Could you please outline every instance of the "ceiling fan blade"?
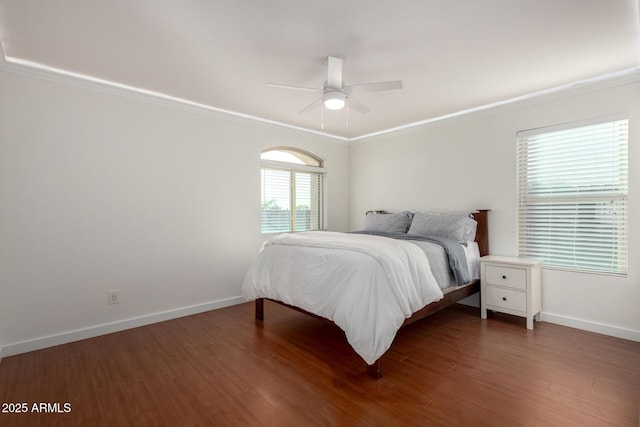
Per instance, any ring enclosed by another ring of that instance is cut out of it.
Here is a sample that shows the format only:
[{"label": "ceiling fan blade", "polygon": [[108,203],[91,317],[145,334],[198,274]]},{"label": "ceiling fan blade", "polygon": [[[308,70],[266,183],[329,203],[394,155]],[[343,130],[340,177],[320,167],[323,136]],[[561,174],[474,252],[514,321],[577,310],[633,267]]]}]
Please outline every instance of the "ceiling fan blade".
[{"label": "ceiling fan blade", "polygon": [[309,105],[298,112],[300,114],[309,111],[319,105],[319,104],[322,100],[322,98],[318,98],[318,99]]},{"label": "ceiling fan blade", "polygon": [[280,88],[298,90],[305,91],[309,91],[318,93],[322,93],[324,89],[312,88],[304,87],[288,85],[272,83],[266,83],[267,86]]},{"label": "ceiling fan blade", "polygon": [[342,74],[343,60],[340,58],[329,56],[328,59],[328,71],[327,86],[331,88],[338,89],[342,89]]},{"label": "ceiling fan blade", "polygon": [[401,80],[397,80],[395,81],[376,82],[356,84],[344,87],[348,93],[355,93],[374,92],[392,90],[403,89],[403,84]]},{"label": "ceiling fan blade", "polygon": [[370,110],[367,106],[356,100],[349,98],[348,101],[348,106],[354,110],[355,110],[363,114],[367,114]]}]

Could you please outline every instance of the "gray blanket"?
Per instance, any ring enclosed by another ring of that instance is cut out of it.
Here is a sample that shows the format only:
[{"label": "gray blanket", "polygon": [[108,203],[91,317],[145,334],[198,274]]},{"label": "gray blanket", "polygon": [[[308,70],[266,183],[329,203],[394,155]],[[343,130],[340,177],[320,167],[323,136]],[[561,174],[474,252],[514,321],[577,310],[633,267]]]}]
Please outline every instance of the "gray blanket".
[{"label": "gray blanket", "polygon": [[458,285],[470,282],[472,279],[469,270],[466,256],[461,244],[457,240],[436,236],[425,236],[403,233],[391,233],[375,231],[354,231],[351,233],[364,234],[370,234],[402,240],[431,242],[439,245],[444,249],[448,259],[449,266]]}]

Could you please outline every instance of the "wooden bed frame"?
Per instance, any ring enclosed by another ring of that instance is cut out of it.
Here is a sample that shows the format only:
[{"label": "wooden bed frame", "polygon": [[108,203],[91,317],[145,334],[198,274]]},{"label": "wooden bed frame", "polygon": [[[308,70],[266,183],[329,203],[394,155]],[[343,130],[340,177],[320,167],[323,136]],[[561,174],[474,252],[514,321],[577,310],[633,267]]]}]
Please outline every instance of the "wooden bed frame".
[{"label": "wooden bed frame", "polygon": [[[466,284],[460,286],[455,290],[445,293],[441,300],[429,304],[417,311],[403,322],[402,327],[406,326],[437,312],[477,292],[480,290],[480,280],[476,279]],[[478,210],[472,214],[477,223],[477,227],[475,240],[478,244],[481,257],[489,254],[488,228],[488,220],[487,215],[490,210]],[[367,365],[366,372],[374,378],[379,379],[382,377],[382,371],[381,360],[377,359],[372,365]],[[255,299],[255,318],[260,321],[264,320],[264,298]],[[316,318],[333,323],[332,321],[323,317],[316,315],[298,307],[292,306],[276,300],[269,299],[269,300]]]}]

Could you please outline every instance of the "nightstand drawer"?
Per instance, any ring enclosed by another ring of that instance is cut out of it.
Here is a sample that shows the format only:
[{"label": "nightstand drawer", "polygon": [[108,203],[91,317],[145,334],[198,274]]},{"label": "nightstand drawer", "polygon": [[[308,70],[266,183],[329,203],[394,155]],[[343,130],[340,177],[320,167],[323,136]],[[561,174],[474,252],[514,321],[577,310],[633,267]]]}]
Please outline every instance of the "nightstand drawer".
[{"label": "nightstand drawer", "polygon": [[526,269],[506,267],[494,265],[486,265],[486,280],[487,284],[491,284],[519,289],[526,290],[527,280],[527,273]]},{"label": "nightstand drawer", "polygon": [[527,294],[524,292],[507,289],[491,286],[486,286],[486,305],[491,306],[524,312],[527,312]]}]

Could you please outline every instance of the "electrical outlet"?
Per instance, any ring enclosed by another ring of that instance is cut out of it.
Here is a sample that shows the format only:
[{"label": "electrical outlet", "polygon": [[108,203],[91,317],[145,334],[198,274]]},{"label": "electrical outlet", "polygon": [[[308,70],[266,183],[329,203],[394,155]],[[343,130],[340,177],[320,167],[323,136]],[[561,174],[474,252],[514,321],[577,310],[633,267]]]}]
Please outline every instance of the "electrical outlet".
[{"label": "electrical outlet", "polygon": [[111,290],[109,291],[108,292],[108,304],[118,304],[119,302],[119,291],[117,290]]}]

